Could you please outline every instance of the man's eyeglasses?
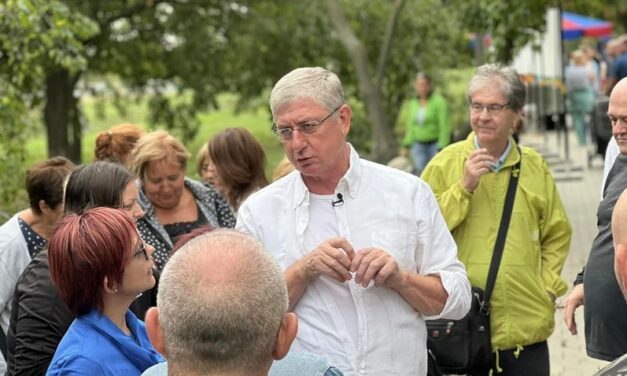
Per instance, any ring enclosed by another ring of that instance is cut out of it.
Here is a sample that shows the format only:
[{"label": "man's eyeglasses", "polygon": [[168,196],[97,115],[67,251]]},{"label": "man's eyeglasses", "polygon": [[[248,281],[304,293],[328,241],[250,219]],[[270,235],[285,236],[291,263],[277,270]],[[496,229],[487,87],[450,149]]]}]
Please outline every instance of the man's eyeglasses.
[{"label": "man's eyeglasses", "polygon": [[142,254],[148,262],[150,259],[150,257],[147,252],[146,245],[144,241],[140,239],[140,242],[138,246],[138,250],[133,254],[134,259]]},{"label": "man's eyeglasses", "polygon": [[278,127],[274,124],[272,130],[279,138],[281,142],[286,142],[292,140],[293,132],[296,130],[308,135],[313,134],[318,130],[320,126],[336,112],[343,106],[341,105],[336,108],[320,121],[310,121],[298,124],[292,127]]},{"label": "man's eyeglasses", "polygon": [[483,113],[484,109],[487,109],[488,114],[493,115],[497,115],[503,111],[504,109],[509,107],[510,105],[509,103],[503,104],[489,104],[485,105],[478,103],[472,102],[474,103],[470,103],[470,109],[472,113],[476,114]]}]

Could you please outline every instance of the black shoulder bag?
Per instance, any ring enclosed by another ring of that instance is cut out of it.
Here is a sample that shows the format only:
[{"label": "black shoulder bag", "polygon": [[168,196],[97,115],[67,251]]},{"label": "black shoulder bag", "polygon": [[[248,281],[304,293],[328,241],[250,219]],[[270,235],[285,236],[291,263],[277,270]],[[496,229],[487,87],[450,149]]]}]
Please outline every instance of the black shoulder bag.
[{"label": "black shoulder bag", "polygon": [[490,370],[492,362],[492,354],[490,324],[490,299],[500,264],[510,221],[520,170],[521,161],[519,161],[512,170],[500,224],[487,279],[485,292],[479,288],[472,286],[472,304],[469,312],[462,320],[454,320],[442,319],[426,321],[427,331],[427,347],[436,364],[435,368],[445,373],[464,374]]}]

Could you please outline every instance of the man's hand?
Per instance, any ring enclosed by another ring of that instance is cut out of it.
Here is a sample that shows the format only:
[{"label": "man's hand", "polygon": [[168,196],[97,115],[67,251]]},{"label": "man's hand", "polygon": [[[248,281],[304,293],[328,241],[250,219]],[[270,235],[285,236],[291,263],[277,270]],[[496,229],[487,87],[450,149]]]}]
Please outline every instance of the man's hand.
[{"label": "man's hand", "polygon": [[355,283],[360,284],[365,288],[374,280],[376,286],[388,286],[395,279],[400,278],[400,269],[395,259],[385,251],[377,248],[367,248],[357,252],[352,260],[350,267],[350,271],[355,273]]},{"label": "man's hand", "polygon": [[342,283],[351,279],[350,269],[351,263],[355,255],[352,245],[344,238],[334,238],[325,241],[312,251],[301,259],[303,269],[307,280],[311,281],[317,278],[322,274],[332,278]]},{"label": "man's hand", "polygon": [[490,164],[494,163],[493,157],[488,154],[487,149],[478,149],[471,152],[467,160],[466,159],[464,174],[462,178],[462,185],[465,190],[469,192],[474,192],[478,185],[481,177],[490,171]]},{"label": "man's hand", "polygon": [[576,309],[584,303],[584,288],[583,284],[577,284],[572,290],[568,296],[565,300],[564,305],[564,312],[563,312],[565,324],[572,335],[577,335],[577,326],[575,320],[575,313]]}]

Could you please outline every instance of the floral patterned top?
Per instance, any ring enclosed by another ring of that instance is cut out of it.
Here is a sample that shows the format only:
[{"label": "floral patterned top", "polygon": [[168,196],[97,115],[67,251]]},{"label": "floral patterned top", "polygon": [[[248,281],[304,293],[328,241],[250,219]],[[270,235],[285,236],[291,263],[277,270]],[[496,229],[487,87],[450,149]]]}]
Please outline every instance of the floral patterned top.
[{"label": "floral patterned top", "polygon": [[[162,270],[170,256],[170,251],[173,247],[174,241],[171,239],[163,225],[159,222],[152,202],[148,199],[140,182],[138,182],[139,190],[139,196],[138,201],[145,214],[137,223],[137,227],[143,240],[155,248],[153,256],[156,266],[160,270]],[[186,187],[191,191],[196,200],[199,210],[199,216],[202,214],[206,219],[208,224],[214,227],[223,227],[234,228],[236,220],[233,212],[229,206],[227,201],[212,187],[207,186],[199,182],[186,177],[184,183]]]}]

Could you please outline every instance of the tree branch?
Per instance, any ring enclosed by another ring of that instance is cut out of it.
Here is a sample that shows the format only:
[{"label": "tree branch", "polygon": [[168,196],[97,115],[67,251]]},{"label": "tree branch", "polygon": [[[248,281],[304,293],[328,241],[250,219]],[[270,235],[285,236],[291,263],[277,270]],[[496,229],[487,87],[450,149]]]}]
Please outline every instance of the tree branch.
[{"label": "tree branch", "polygon": [[90,45],[92,44],[104,35],[103,30],[109,28],[111,24],[118,20],[130,17],[134,15],[142,12],[147,9],[155,6],[160,3],[167,1],[165,0],[146,0],[146,1],[130,7],[122,9],[119,13],[103,19],[99,21],[96,17],[96,21],[101,31],[100,33],[84,41],[84,45]]},{"label": "tree branch", "polygon": [[381,83],[382,83],[391,47],[399,17],[406,0],[397,0],[394,6],[394,9],[388,21],[379,56],[375,78],[376,85],[380,87]]},{"label": "tree branch", "polygon": [[359,83],[362,88],[362,93],[365,94],[363,85],[361,83],[371,82],[368,71],[368,57],[365,48],[361,42],[356,36],[350,27],[347,19],[337,0],[327,0],[327,3],[330,14],[330,18],[338,34],[339,39],[343,43],[347,50],[351,59],[355,65]]}]

